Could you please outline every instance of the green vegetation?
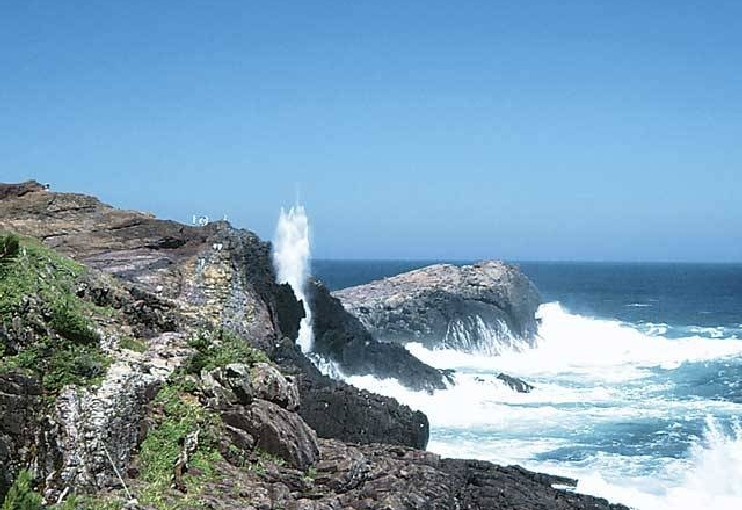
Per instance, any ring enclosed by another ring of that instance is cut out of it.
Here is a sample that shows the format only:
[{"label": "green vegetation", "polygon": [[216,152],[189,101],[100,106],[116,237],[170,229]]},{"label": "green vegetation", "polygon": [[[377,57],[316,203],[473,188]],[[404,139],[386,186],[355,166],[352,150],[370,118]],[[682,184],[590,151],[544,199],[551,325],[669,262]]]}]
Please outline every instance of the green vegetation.
[{"label": "green vegetation", "polygon": [[144,352],[147,350],[147,346],[145,342],[141,340],[126,336],[120,339],[119,346],[120,348],[129,350],[137,352]]},{"label": "green vegetation", "polygon": [[250,347],[243,339],[231,332],[224,330],[219,330],[215,332],[201,332],[189,342],[191,347],[197,352],[191,357],[185,367],[186,372],[198,375],[204,368],[209,370],[232,363],[243,363],[249,365],[261,362],[269,362],[268,358],[264,352]]},{"label": "green vegetation", "polygon": [[155,407],[159,412],[156,428],[150,430],[141,447],[139,457],[140,479],[149,484],[136,497],[142,503],[151,505],[160,510],[172,508],[166,497],[173,480],[174,464],[187,437],[198,433],[197,449],[189,455],[189,472],[184,475],[184,481],[189,489],[183,500],[192,504],[198,501],[198,495],[203,484],[215,476],[215,463],[223,459],[218,450],[221,422],[218,415],[201,406],[196,396],[188,392],[187,377],[178,373],[168,385],[161,389],[155,399]]},{"label": "green vegetation", "polygon": [[315,479],[317,475],[317,471],[316,467],[312,466],[305,472],[302,478],[305,483],[313,482]]},{"label": "green vegetation", "polygon": [[4,500],[2,510],[40,510],[42,507],[42,499],[41,495],[34,491],[32,485],[33,478],[29,471],[24,470],[19,473]]},{"label": "green vegetation", "polygon": [[[156,425],[148,433],[141,446],[138,459],[139,479],[147,484],[135,494],[139,502],[161,510],[197,505],[204,486],[219,475],[218,462],[224,462],[220,449],[220,439],[224,434],[219,414],[202,406],[196,394],[198,390],[197,376],[204,368],[209,370],[232,363],[245,363],[249,365],[260,362],[267,362],[268,358],[263,352],[249,347],[242,338],[222,330],[214,332],[201,332],[189,343],[196,351],[181,371],[176,371],[166,385],[158,393],[154,402]],[[266,463],[285,465],[285,461],[266,452],[257,451],[257,457],[231,444],[225,454],[236,464],[259,474],[264,474]],[[182,477],[188,492],[182,495],[172,490],[174,466],[185,440],[198,432],[197,448],[188,457],[189,470]]]},{"label": "green vegetation", "polygon": [[0,235],[0,263],[10,263],[16,258],[20,251],[20,247],[19,238],[13,234],[8,234],[6,235]]},{"label": "green vegetation", "polygon": [[[97,382],[105,371],[109,361],[99,349],[99,339],[90,316],[92,306],[76,296],[77,281],[84,272],[84,266],[45,247],[39,243],[29,239],[20,239],[14,256],[0,265],[0,318],[6,330],[19,339],[17,343],[0,343],[0,372],[19,370],[38,377],[47,393],[55,394],[67,384],[88,385]],[[4,251],[15,244],[6,240],[13,235],[5,235],[3,240]],[[14,332],[14,327],[22,329]]]}]

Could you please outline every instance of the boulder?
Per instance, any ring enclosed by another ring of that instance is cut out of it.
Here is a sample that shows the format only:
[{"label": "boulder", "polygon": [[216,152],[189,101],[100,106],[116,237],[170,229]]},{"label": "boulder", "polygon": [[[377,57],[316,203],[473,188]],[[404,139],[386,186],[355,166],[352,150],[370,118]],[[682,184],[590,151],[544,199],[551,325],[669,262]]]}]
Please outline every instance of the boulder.
[{"label": "boulder", "polygon": [[257,363],[251,367],[250,373],[251,383],[253,389],[256,397],[272,402],[290,411],[297,409],[300,403],[299,391],[293,378],[283,376],[279,370],[274,366],[267,363]]},{"label": "boulder", "polygon": [[286,377],[274,366],[267,363],[257,363],[251,366],[240,363],[234,363],[208,371],[204,369],[201,374],[201,387],[208,399],[214,399],[211,403],[213,408],[221,408],[224,402],[243,405],[250,405],[254,398],[262,399],[273,403],[291,411],[298,409],[300,400],[298,389],[292,377]]},{"label": "boulder", "polygon": [[284,460],[293,467],[300,470],[306,470],[317,462],[319,454],[316,435],[298,414],[286,410],[271,402],[259,399],[255,399],[248,407],[238,406],[228,409],[221,414],[223,422],[229,426],[242,430],[254,439],[254,445],[258,448]]},{"label": "boulder", "polygon": [[377,340],[403,343],[420,342],[431,348],[448,348],[472,352],[498,353],[502,350],[534,341],[538,326],[535,312],[541,301],[540,295],[531,281],[514,265],[496,261],[488,261],[470,265],[437,264],[359,286],[347,288],[333,293],[348,311],[358,318]]},{"label": "boulder", "polygon": [[521,393],[531,393],[529,392],[535,388],[525,381],[519,378],[513,377],[501,372],[498,374],[497,378],[505,383],[509,387],[515,391]]}]

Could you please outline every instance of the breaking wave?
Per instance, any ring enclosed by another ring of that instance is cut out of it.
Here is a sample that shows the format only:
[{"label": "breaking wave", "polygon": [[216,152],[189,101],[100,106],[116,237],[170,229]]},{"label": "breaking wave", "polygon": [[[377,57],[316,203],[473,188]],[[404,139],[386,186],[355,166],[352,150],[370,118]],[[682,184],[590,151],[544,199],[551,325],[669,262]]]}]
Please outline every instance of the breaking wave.
[{"label": "breaking wave", "polygon": [[[350,384],[393,397],[428,414],[431,426],[429,449],[447,456],[481,458],[504,464],[518,463],[528,468],[578,478],[578,491],[598,495],[642,510],[699,508],[742,509],[742,435],[736,417],[742,415],[742,398],[729,398],[729,390],[740,383],[742,340],[719,328],[685,328],[687,336],[667,338],[668,324],[635,324],[571,314],[557,303],[548,303],[539,308],[540,327],[538,339],[532,348],[493,333],[498,348],[486,355],[447,349],[431,350],[412,342],[405,347],[423,362],[441,369],[455,369],[455,386],[431,394],[410,391],[395,380],[370,377],[346,377]],[[528,394],[515,393],[496,377],[500,371],[528,380],[536,388]]]}]

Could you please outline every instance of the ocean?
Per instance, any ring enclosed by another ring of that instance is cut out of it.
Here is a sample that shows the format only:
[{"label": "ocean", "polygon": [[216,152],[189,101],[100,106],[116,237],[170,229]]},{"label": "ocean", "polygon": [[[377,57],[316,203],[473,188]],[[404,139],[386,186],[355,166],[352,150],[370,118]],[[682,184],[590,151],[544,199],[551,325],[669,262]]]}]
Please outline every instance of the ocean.
[{"label": "ocean", "polygon": [[[577,491],[597,495],[642,510],[685,509],[741,509],[742,500],[742,265],[565,263],[528,263],[518,264],[540,290],[544,303],[537,312],[541,322],[537,347],[496,356],[427,349],[416,343],[406,344],[410,353],[436,368],[456,369],[455,386],[432,394],[410,392],[393,380],[358,377],[346,378],[351,384],[390,396],[427,414],[431,423],[428,449],[446,456],[486,459],[501,464],[519,464],[529,469],[578,478]],[[333,289],[359,284],[427,265],[423,262],[313,260],[312,273]],[[516,394],[495,378],[500,371],[524,379],[536,387],[530,394]]]}]

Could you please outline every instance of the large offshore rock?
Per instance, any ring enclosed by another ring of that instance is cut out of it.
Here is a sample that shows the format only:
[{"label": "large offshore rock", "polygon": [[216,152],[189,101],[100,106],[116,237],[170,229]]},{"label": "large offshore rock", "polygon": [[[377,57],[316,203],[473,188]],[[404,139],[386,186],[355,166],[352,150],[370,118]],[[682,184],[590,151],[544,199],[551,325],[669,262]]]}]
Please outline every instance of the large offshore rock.
[{"label": "large offshore rock", "polygon": [[372,334],[377,340],[403,343],[420,342],[431,348],[450,348],[467,351],[482,351],[497,354],[502,348],[533,341],[537,331],[536,310],[541,301],[538,291],[531,281],[514,265],[492,260],[471,265],[437,264],[359,286],[348,288],[332,293]]},{"label": "large offshore rock", "polygon": [[310,305],[313,312],[314,350],[337,364],[345,375],[372,375],[379,378],[395,378],[403,385],[416,391],[430,391],[446,388],[447,376],[442,372],[422,362],[413,356],[402,346],[396,343],[380,342],[371,335],[360,321],[346,310],[338,299],[332,296],[327,288],[322,283],[314,281],[309,289]]}]

